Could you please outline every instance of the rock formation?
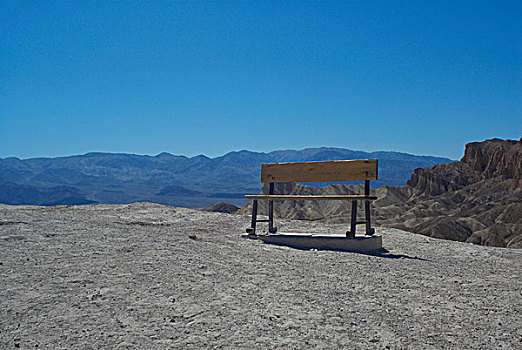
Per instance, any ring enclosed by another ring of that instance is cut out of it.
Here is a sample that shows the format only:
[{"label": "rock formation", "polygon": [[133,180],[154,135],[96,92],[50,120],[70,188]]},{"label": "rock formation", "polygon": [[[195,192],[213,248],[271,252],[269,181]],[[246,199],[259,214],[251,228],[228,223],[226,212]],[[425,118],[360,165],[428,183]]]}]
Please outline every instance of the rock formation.
[{"label": "rock formation", "polygon": [[215,212],[229,213],[233,213],[239,210],[240,208],[232,204],[224,202],[218,202],[213,204],[202,209],[200,210],[204,211]]},{"label": "rock formation", "polygon": [[[476,142],[466,145],[465,154],[459,162],[436,165],[431,168],[419,168],[414,171],[405,187],[384,186],[372,191],[378,198],[373,204],[373,214],[376,224],[402,229],[432,237],[462,241],[485,245],[522,248],[522,141],[492,139],[482,142]],[[316,201],[275,203],[276,215],[286,218],[321,220],[328,222],[347,222],[350,203],[346,202]],[[332,185],[319,189],[297,184],[281,184],[275,190],[287,193],[328,193],[362,193],[362,186]],[[241,211],[248,212],[250,204]],[[261,205],[261,213],[266,207]]]}]

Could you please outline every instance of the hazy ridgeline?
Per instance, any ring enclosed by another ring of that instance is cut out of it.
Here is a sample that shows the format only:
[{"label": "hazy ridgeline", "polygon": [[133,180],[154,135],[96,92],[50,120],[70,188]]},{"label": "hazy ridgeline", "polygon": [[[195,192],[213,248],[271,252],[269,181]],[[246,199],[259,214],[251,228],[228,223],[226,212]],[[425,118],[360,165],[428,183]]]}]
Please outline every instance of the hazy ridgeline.
[{"label": "hazy ridgeline", "polygon": [[[241,206],[247,203],[242,196],[247,193],[258,193],[261,188],[259,178],[260,164],[275,162],[308,161],[379,158],[379,180],[371,183],[374,188],[383,185],[399,186],[404,185],[415,168],[432,166],[438,164],[451,162],[451,159],[425,156],[418,156],[395,152],[376,152],[370,153],[337,148],[311,148],[298,151],[290,150],[261,153],[247,151],[231,152],[221,157],[211,158],[201,155],[190,158],[164,153],[155,156],[103,153],[90,153],[83,155],[55,158],[38,158],[22,160],[15,158],[0,159],[0,203],[9,204],[48,205],[111,204],[148,201],[162,204],[192,208],[201,208],[220,201],[225,201]],[[316,186],[325,185],[319,182]]]}]

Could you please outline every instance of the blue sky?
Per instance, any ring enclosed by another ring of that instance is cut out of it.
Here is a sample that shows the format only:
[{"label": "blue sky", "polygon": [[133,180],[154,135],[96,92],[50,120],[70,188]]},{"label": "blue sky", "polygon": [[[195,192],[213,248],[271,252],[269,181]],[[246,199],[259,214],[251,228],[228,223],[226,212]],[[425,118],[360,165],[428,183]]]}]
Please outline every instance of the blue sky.
[{"label": "blue sky", "polygon": [[265,151],[330,146],[369,151],[386,150],[460,158],[466,143],[494,137],[520,139],[522,131],[522,2],[489,1],[407,2],[289,2],[51,1],[1,1],[0,9],[0,157],[14,156],[22,158],[79,154],[93,151],[156,154],[165,151],[173,154],[218,156],[234,150]]}]

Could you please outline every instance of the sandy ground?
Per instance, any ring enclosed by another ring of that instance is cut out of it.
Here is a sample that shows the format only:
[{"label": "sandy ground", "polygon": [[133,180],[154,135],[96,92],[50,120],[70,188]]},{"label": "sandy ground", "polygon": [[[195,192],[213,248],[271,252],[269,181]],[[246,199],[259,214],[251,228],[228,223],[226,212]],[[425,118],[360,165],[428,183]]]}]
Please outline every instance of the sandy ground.
[{"label": "sandy ground", "polygon": [[[0,206],[0,349],[91,349],[163,349],[167,348],[294,349],[312,348],[331,349],[522,349],[522,250],[486,247],[429,238],[393,229],[377,229],[389,253],[379,256],[329,251],[305,251],[269,245],[239,237],[250,221],[248,216],[213,213],[139,203],[130,205],[40,208]],[[279,231],[324,232],[345,232],[344,226],[294,221],[278,221]]]}]

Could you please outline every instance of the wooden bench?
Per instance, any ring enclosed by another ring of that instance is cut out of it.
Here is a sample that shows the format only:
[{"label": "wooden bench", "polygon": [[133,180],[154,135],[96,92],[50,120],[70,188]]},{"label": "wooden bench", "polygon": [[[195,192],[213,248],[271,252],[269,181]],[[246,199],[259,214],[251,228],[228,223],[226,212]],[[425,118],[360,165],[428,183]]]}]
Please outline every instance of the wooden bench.
[{"label": "wooden bench", "polygon": [[[373,235],[376,231],[371,227],[370,208],[370,201],[378,198],[370,195],[370,180],[377,180],[378,159],[368,159],[366,160],[352,160],[330,161],[262,164],[261,171],[261,183],[269,183],[269,194],[245,195],[245,198],[253,200],[252,207],[252,218],[251,227],[245,231],[251,235],[256,235],[256,226],[258,222],[268,222],[268,231],[275,234],[278,230],[274,225],[273,201],[296,200],[352,200],[351,210],[350,229],[346,233],[346,237],[353,238],[356,232],[356,224],[366,224],[366,235]],[[364,181],[364,194],[356,195],[300,195],[274,194],[275,183],[300,182],[363,181]],[[257,219],[258,204],[259,200],[269,201],[268,220]],[[360,200],[365,202],[365,221],[357,221],[357,203]]]}]

